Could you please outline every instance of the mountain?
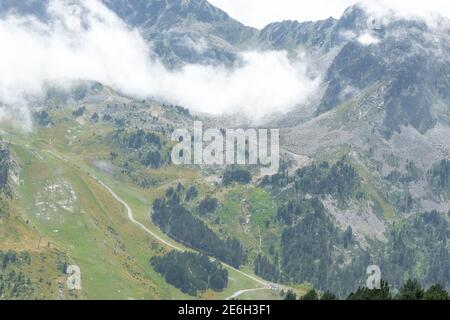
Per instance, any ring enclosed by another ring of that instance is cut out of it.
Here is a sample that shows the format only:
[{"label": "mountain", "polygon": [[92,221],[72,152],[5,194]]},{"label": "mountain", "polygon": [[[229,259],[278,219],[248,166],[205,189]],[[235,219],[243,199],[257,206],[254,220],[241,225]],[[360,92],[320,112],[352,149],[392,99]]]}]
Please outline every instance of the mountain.
[{"label": "mountain", "polygon": [[[137,28],[151,45],[154,51],[168,67],[178,67],[186,63],[233,65],[240,50],[251,47],[255,40],[258,33],[256,29],[248,27],[233,19],[226,13],[210,4],[205,0],[101,0],[104,4],[125,22],[131,28]],[[47,9],[50,0],[28,0],[24,1],[2,0],[0,4],[0,14],[4,15],[10,13],[35,16],[42,20],[49,20]],[[82,2],[74,1],[77,3],[82,6]]]},{"label": "mountain", "polygon": [[[356,94],[376,86],[383,92],[382,98],[385,108],[384,128],[380,128],[386,137],[392,136],[393,132],[400,132],[402,126],[410,125],[422,133],[434,127],[437,120],[432,110],[433,105],[448,104],[450,88],[449,83],[449,32],[432,30],[425,22],[397,19],[385,23],[378,29],[370,29],[370,16],[357,5],[346,10],[341,18],[337,20],[331,18],[323,21],[301,23],[290,21],[271,24],[261,31],[259,38],[266,48],[292,50],[300,47],[315,52],[319,52],[319,60],[330,50],[335,49],[332,59],[324,59],[332,62],[328,65],[324,77],[326,89],[317,110],[318,115],[330,110],[349,100]],[[369,43],[362,43],[364,38],[368,39]]]},{"label": "mountain", "polygon": [[[21,249],[39,255],[18,260],[23,273],[42,256],[47,258],[51,282],[43,297],[67,296],[71,293],[56,290],[65,277],[60,265],[79,264],[85,277],[81,297],[126,299],[137,298],[228,298],[261,284],[280,289],[307,283],[322,291],[332,290],[342,298],[365,282],[367,266],[375,264],[381,267],[383,277],[397,290],[409,278],[418,278],[426,287],[437,282],[450,289],[450,42],[448,29],[435,29],[423,21],[394,17],[379,22],[358,5],[348,8],[340,18],[311,22],[284,21],[272,23],[261,30],[246,27],[204,0],[104,0],[104,4],[119,16],[129,27],[138,29],[169,68],[177,68],[189,63],[224,64],[233,69],[243,50],[286,50],[293,61],[304,54],[311,70],[323,80],[314,98],[286,114],[279,114],[263,125],[281,129],[281,166],[277,175],[260,177],[258,167],[176,167],[170,164],[171,134],[176,128],[188,126],[197,118],[223,129],[230,123],[239,126],[240,115],[230,118],[193,114],[182,106],[167,105],[155,100],[124,96],[100,83],[83,81],[70,88],[47,88],[46,95],[29,102],[35,127],[31,135],[1,123],[4,139],[9,132],[14,139],[8,147],[2,142],[0,186],[8,184],[13,191],[0,199],[0,251]],[[212,281],[190,267],[198,259],[208,267],[206,256],[186,257],[170,254],[173,248],[188,248],[253,272],[248,273],[226,267],[232,281],[222,281],[226,276],[218,266],[221,291],[196,292]],[[48,19],[45,1],[0,1],[0,13],[33,14],[43,20]],[[154,258],[182,263],[156,268],[148,262]],[[39,276],[33,272],[28,276],[31,287],[39,287]],[[20,291],[23,296],[40,297],[25,284]],[[258,297],[273,298],[279,294],[258,292]],[[19,175],[11,174],[11,158]],[[10,254],[0,253],[0,257],[9,261]],[[46,248],[40,247],[41,238],[45,239]],[[196,290],[186,290],[192,281]]]},{"label": "mountain", "polygon": [[414,21],[394,21],[383,26],[382,30],[368,30],[366,36],[373,37],[375,43],[367,45],[358,41],[353,41],[345,45],[334,61],[327,73],[326,77],[328,87],[318,112],[323,112],[333,108],[352,96],[351,91],[359,92],[373,86],[378,86],[384,93],[382,98],[386,109],[385,120],[385,136],[390,137],[394,131],[400,132],[402,126],[411,125],[420,132],[424,133],[436,125],[436,118],[432,111],[433,105],[448,104],[450,88],[449,76],[450,66],[448,57],[450,53],[448,43],[449,37],[448,33],[430,29],[425,23]]},{"label": "mountain", "polygon": [[140,29],[145,38],[153,44],[155,52],[170,66],[176,66],[182,63],[191,63],[212,64],[223,63],[227,65],[232,65],[236,59],[240,49],[249,47],[257,34],[257,30],[246,26],[233,19],[221,10],[215,7],[205,0],[135,0],[131,1],[121,0],[104,0],[105,4],[128,24],[133,27]]}]

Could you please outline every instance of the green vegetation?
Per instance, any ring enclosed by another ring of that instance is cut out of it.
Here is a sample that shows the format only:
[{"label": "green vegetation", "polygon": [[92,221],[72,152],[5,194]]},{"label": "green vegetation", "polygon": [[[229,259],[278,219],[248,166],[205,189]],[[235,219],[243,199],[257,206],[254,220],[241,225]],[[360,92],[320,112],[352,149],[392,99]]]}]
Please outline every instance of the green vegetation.
[{"label": "green vegetation", "polygon": [[327,162],[323,162],[319,164],[314,164],[306,168],[300,169],[296,172],[295,184],[297,192],[307,193],[317,195],[326,194],[335,196],[344,199],[354,196],[360,185],[360,179],[357,172],[351,165],[346,163],[345,159],[342,159],[332,165]]},{"label": "green vegetation", "polygon": [[184,198],[184,188],[180,184],[175,191],[173,187],[166,191],[165,198],[155,200],[153,204],[153,211],[152,220],[167,234],[176,240],[229,264],[235,267],[245,264],[247,260],[246,254],[240,242],[236,239],[228,238],[224,240],[218,236],[202,221],[191,214],[183,205],[180,199]]},{"label": "green vegetation", "polygon": [[443,288],[441,284],[437,284],[432,286],[424,293],[422,300],[450,300],[450,297],[448,292]]},{"label": "green vegetation", "polygon": [[449,246],[450,234],[449,223],[444,214],[433,211],[415,215],[406,220],[403,224],[398,225],[390,231],[388,241],[381,253],[381,258],[383,262],[383,274],[388,281],[398,287],[401,283],[405,274],[410,275],[410,277],[420,278],[425,285],[430,285],[434,283],[439,283],[447,287],[450,283],[450,259]]},{"label": "green vegetation", "polygon": [[223,175],[223,184],[225,185],[229,185],[235,183],[246,184],[250,183],[252,178],[251,174],[248,170],[235,166],[230,166],[232,167],[227,167]]},{"label": "green vegetation", "polygon": [[151,258],[151,264],[157,272],[163,275],[167,282],[178,288],[183,292],[192,296],[196,296],[198,291],[202,292],[208,289],[216,291],[221,291],[228,286],[228,274],[227,270],[223,269],[219,263],[211,261],[206,255],[187,252],[183,253],[173,251],[163,256],[159,256]]},{"label": "green vegetation", "polygon": [[278,266],[271,262],[267,257],[260,254],[256,257],[256,258],[254,262],[254,268],[255,274],[260,276],[263,278],[268,280],[272,282],[279,282],[282,280],[281,273]]},{"label": "green vegetation", "polygon": [[21,272],[14,271],[24,265],[31,265],[31,258],[29,254],[25,253],[18,254],[14,251],[2,252],[0,250],[0,261],[1,265],[0,278],[0,297],[6,297],[14,299],[28,299],[32,298],[34,288],[29,277],[28,277]]},{"label": "green vegetation", "polygon": [[314,289],[310,289],[304,296],[302,296],[300,300],[307,301],[314,301],[319,300],[319,296],[315,290]]},{"label": "green vegetation", "polygon": [[[158,134],[140,129],[136,130],[127,130],[122,128],[113,132],[109,139],[111,142],[112,146],[120,146],[125,151],[124,155],[124,159],[121,165],[125,171],[132,171],[132,167],[130,163],[136,162],[144,166],[144,167],[156,169],[169,162],[169,154],[168,147]],[[117,156],[117,153],[111,153],[111,160],[116,160]]]},{"label": "green vegetation", "polygon": [[392,295],[390,291],[389,284],[385,281],[382,280],[380,284],[380,289],[375,289],[371,290],[366,287],[362,287],[358,288],[356,292],[350,294],[347,298],[347,300],[390,300],[392,299]]},{"label": "green vegetation", "polygon": [[[414,280],[408,279],[395,296],[392,292],[389,284],[386,280],[381,280],[380,289],[370,289],[366,287],[359,287],[356,291],[351,293],[347,296],[346,300],[357,300],[361,301],[374,300],[435,300],[449,300],[450,297],[447,291],[439,284],[434,285],[429,287],[428,290],[424,290],[420,284],[415,278]],[[328,291],[321,295],[319,295],[313,288],[304,295],[298,299],[303,301],[312,300],[339,300],[332,292]],[[297,294],[290,289],[284,296],[284,300],[297,300],[297,299]]]},{"label": "green vegetation", "polygon": [[[308,205],[302,213],[302,206],[297,207],[290,204],[286,204],[290,209],[281,208],[281,212],[297,211],[301,213],[291,224],[283,228],[281,243],[281,266],[284,276],[296,283],[311,282],[317,289],[332,289],[341,294],[351,289],[363,270],[368,265],[367,257],[359,251],[353,240],[351,229],[343,231],[336,227],[331,219],[327,214],[321,202],[314,198],[307,201]],[[342,253],[349,249],[353,250],[353,258],[347,262],[344,268],[339,267],[343,262],[344,257]]]},{"label": "green vegetation", "polygon": [[0,295],[1,299],[32,299],[75,299],[80,298],[80,293],[75,291],[69,291],[65,285],[66,277],[65,270],[68,260],[64,254],[58,251],[45,249],[45,252],[19,251],[12,250],[4,251],[0,251]]},{"label": "green vegetation", "polygon": [[418,168],[417,167],[413,161],[408,161],[406,165],[406,173],[402,173],[397,170],[392,171],[386,178],[390,181],[390,182],[395,183],[407,184],[412,182],[417,181],[421,178],[422,175],[420,169]]},{"label": "green vegetation", "polygon": [[433,166],[432,170],[429,170],[428,175],[429,183],[433,189],[439,192],[450,192],[450,160],[444,159],[439,163]]},{"label": "green vegetation", "polygon": [[10,153],[8,148],[7,148],[2,144],[0,144],[0,191],[4,192],[7,188],[8,179],[9,175],[10,157]]},{"label": "green vegetation", "polygon": [[87,110],[85,106],[82,106],[77,109],[72,113],[74,117],[80,117],[84,115],[84,114]]},{"label": "green vegetation", "polygon": [[34,122],[40,126],[45,127],[53,126],[54,124],[52,119],[49,113],[45,110],[40,110],[42,111],[37,111],[33,113],[33,116]]},{"label": "green vegetation", "polygon": [[[198,212],[202,215],[210,214],[215,212],[218,207],[218,200],[209,196],[208,196],[203,200],[201,201],[198,208]],[[186,195],[186,198],[188,198],[188,195]]]},{"label": "green vegetation", "polygon": [[9,216],[9,203],[8,198],[10,190],[8,183],[10,167],[10,153],[9,149],[2,144],[0,144],[0,222],[1,218]]},{"label": "green vegetation", "polygon": [[[382,268],[384,277],[397,288],[401,285],[405,274],[422,279],[423,283],[427,285],[439,283],[446,287],[449,285],[450,269],[449,241],[450,237],[449,223],[443,214],[434,211],[416,215],[391,229],[388,235],[388,241],[371,254],[356,247],[351,228],[342,231],[337,228],[326,213],[321,202],[317,198],[309,200],[290,201],[278,210],[278,217],[284,225],[282,236],[280,265],[277,261],[271,262],[268,258],[258,257],[255,261],[255,273],[266,279],[273,281],[292,281],[296,283],[311,282],[316,288],[325,290],[332,289],[341,296],[352,289],[352,285],[346,287],[346,283],[352,284],[357,283],[359,279],[364,278],[363,270],[370,264],[371,259],[376,259]],[[352,255],[351,259],[345,258],[345,250],[351,250]],[[339,267],[343,260],[347,262],[344,268]],[[347,278],[347,283],[341,280]],[[363,295],[365,291],[357,293]]]},{"label": "green vegetation", "polygon": [[[151,111],[155,126],[141,126],[130,120],[121,104],[105,110],[89,104],[77,120],[72,113],[77,107],[47,109],[35,131],[26,136],[15,135],[9,150],[5,149],[0,158],[0,182],[8,182],[8,151],[21,169],[15,192],[19,196],[16,200],[0,194],[0,236],[3,250],[16,249],[26,242],[26,249],[34,251],[41,236],[44,247],[60,247],[72,262],[81,266],[83,277],[83,290],[80,296],[90,298],[186,298],[187,294],[205,298],[225,298],[240,290],[255,287],[255,282],[226,267],[231,276],[222,291],[214,291],[209,279],[197,280],[201,272],[189,266],[198,258],[188,259],[168,256],[166,247],[128,221],[125,209],[97,182],[98,178],[112,188],[133,209],[136,219],[165,240],[184,249],[191,248],[248,272],[253,267],[254,273],[267,280],[295,287],[301,283],[310,283],[315,290],[307,293],[312,299],[331,300],[348,296],[351,291],[358,295],[355,285],[366,279],[365,268],[374,263],[380,265],[384,276],[395,289],[400,289],[406,278],[418,278],[426,286],[440,282],[429,292],[428,297],[441,296],[449,285],[448,220],[443,213],[414,214],[421,199],[413,199],[409,191],[403,189],[384,197],[392,189],[382,187],[395,184],[397,188],[425,177],[413,162],[407,162],[406,173],[393,173],[388,179],[369,170],[364,159],[351,155],[350,148],[337,154],[320,156],[320,162],[297,170],[294,175],[290,175],[291,164],[283,163],[278,174],[253,184],[252,174],[243,167],[228,167],[223,176],[223,185],[216,185],[216,171],[207,179],[196,168],[170,167],[168,162],[170,147],[167,138],[171,123],[158,123],[165,115],[166,110],[156,109]],[[335,199],[339,209],[369,208],[385,223],[388,216],[394,217],[382,236],[387,238],[387,242],[366,238],[365,248],[361,246],[361,230],[340,226],[327,208]],[[432,168],[426,176],[436,188],[446,189],[448,164],[444,162]],[[53,282],[43,297],[55,297],[54,279],[65,276],[59,271],[53,271],[47,276]],[[27,283],[29,278],[33,288],[38,288],[35,275],[21,268],[22,275],[18,283]],[[273,297],[266,291],[251,291],[241,297]],[[166,270],[170,259],[183,261],[180,269]],[[60,192],[42,192],[44,187],[61,188]],[[412,215],[397,217],[392,209]],[[153,205],[152,221],[148,219],[148,208]],[[155,271],[155,259],[160,259],[159,271]],[[104,283],[111,283],[112,289],[105,290]]]}]

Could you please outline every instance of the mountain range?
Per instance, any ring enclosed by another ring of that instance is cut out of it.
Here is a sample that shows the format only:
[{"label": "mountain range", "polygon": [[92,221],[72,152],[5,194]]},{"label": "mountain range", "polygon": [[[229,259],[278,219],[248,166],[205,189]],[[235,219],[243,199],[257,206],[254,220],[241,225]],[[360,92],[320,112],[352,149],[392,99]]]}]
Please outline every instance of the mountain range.
[{"label": "mountain range", "polygon": [[[151,234],[202,252],[238,267],[243,264],[270,287],[277,283],[284,288],[301,284],[344,296],[365,283],[366,267],[372,264],[380,265],[385,279],[397,290],[408,278],[417,278],[427,286],[438,282],[448,288],[450,284],[450,31],[444,18],[439,28],[419,19],[388,17],[379,21],[359,5],[348,8],[341,17],[312,22],[285,21],[272,23],[260,30],[246,26],[204,0],[102,0],[103,4],[118,16],[128,28],[138,30],[167,69],[176,71],[188,65],[226,66],[230,71],[242,65],[242,54],[249,51],[283,51],[294,62],[306,56],[312,76],[322,78],[321,84],[313,98],[286,113],[271,114],[261,126],[281,128],[282,165],[279,173],[270,177],[259,177],[253,168],[249,169],[250,181],[230,184],[223,178],[240,176],[241,170],[230,173],[219,168],[174,168],[169,164],[170,135],[173,129],[200,119],[220,126],[243,125],[241,115],[220,117],[193,113],[181,106],[169,105],[155,99],[130,97],[89,79],[66,92],[64,88],[50,88],[44,97],[30,103],[36,128],[32,135],[24,135],[9,127],[1,127],[3,139],[12,131],[16,142],[11,146],[12,154],[1,152],[12,168],[1,175],[2,185],[10,184],[12,200],[0,199],[11,204],[14,219],[0,225],[2,243],[12,243],[25,233],[28,240],[42,237],[57,244],[57,251],[41,252],[51,261],[82,261],[84,268],[95,274],[80,298],[110,296],[98,288],[97,279],[108,280],[102,272],[108,269],[108,262],[96,269],[91,261],[83,261],[84,256],[100,255],[104,261],[115,261],[112,276],[120,280],[117,289],[130,294],[136,290],[147,298],[187,297],[148,264],[147,258],[160,255],[174,248],[152,239],[150,248],[137,244],[132,227],[121,215],[120,204],[129,203],[130,210],[138,211],[137,219],[148,224],[150,233],[135,235],[141,241],[147,241]],[[0,17],[13,13],[49,20],[48,0],[0,0]],[[217,252],[183,232],[183,225],[192,226],[203,238],[220,245],[224,252]],[[71,233],[72,212],[83,214],[83,240]],[[203,293],[205,297],[226,298],[225,294],[239,292],[243,289],[230,280],[229,293]],[[56,191],[55,198],[35,188],[44,179],[55,180],[46,187]],[[133,276],[133,291],[124,284],[129,275]],[[259,284],[247,276],[246,283],[253,288]],[[154,213],[153,220],[146,218],[149,206]],[[234,269],[227,268],[234,277],[243,276]],[[59,297],[70,297],[70,293],[60,290]],[[119,205],[110,204],[119,199]]]}]

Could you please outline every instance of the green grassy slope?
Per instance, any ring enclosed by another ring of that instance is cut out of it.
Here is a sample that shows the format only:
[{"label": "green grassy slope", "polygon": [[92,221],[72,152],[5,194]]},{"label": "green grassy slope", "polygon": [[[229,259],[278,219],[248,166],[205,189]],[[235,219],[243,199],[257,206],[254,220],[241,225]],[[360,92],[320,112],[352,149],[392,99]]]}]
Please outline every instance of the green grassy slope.
[{"label": "green grassy slope", "polygon": [[[130,206],[136,219],[168,243],[174,243],[148,220],[149,210],[152,200],[162,195],[167,187],[182,181],[187,184],[202,181],[201,177],[195,170],[178,168],[146,169],[146,174],[160,176],[165,182],[153,188],[140,188],[118,171],[108,172],[96,166],[93,160],[106,160],[111,148],[104,142],[111,129],[107,126],[97,126],[75,122],[62,112],[55,115],[56,125],[51,128],[37,128],[31,133],[23,133],[2,123],[4,130],[13,132],[12,150],[20,165],[20,181],[16,188],[15,210],[20,213],[21,224],[13,220],[7,225],[0,226],[0,251],[15,247],[28,251],[40,244],[41,250],[57,250],[66,256],[70,263],[80,266],[82,277],[82,291],[74,298],[101,299],[191,299],[195,298],[226,299],[239,290],[252,289],[262,287],[260,283],[234,270],[229,268],[229,286],[222,292],[206,292],[198,297],[188,296],[167,283],[149,264],[149,259],[153,256],[172,250],[128,220],[125,208],[93,177],[100,179]],[[44,293],[40,298],[55,299],[67,296]],[[48,275],[53,279],[65,279],[66,275],[61,272]],[[270,290],[262,290],[260,297],[271,295]],[[11,247],[9,239],[14,239],[15,245]],[[245,271],[252,274],[250,265]]]}]

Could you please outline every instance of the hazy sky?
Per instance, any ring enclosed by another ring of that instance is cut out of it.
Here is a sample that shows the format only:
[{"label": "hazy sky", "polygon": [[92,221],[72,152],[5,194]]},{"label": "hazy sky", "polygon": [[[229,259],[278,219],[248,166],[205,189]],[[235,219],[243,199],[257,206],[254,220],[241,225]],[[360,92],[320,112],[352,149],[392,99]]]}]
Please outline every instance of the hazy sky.
[{"label": "hazy sky", "polygon": [[234,18],[248,25],[261,28],[271,22],[285,20],[296,20],[303,21],[324,19],[331,16],[338,18],[348,6],[358,3],[363,2],[373,10],[377,12],[383,11],[387,8],[391,8],[401,15],[429,16],[430,13],[439,14],[450,18],[450,0],[364,0],[360,1],[356,0],[252,0],[208,0],[213,4],[219,7],[228,13]]},{"label": "hazy sky", "polygon": [[354,4],[357,0],[316,0],[312,1],[298,0],[209,0],[209,2],[224,10],[234,18],[247,25],[261,28],[271,22],[285,20],[298,20],[302,21],[323,19],[332,16],[339,17],[348,6]]}]

